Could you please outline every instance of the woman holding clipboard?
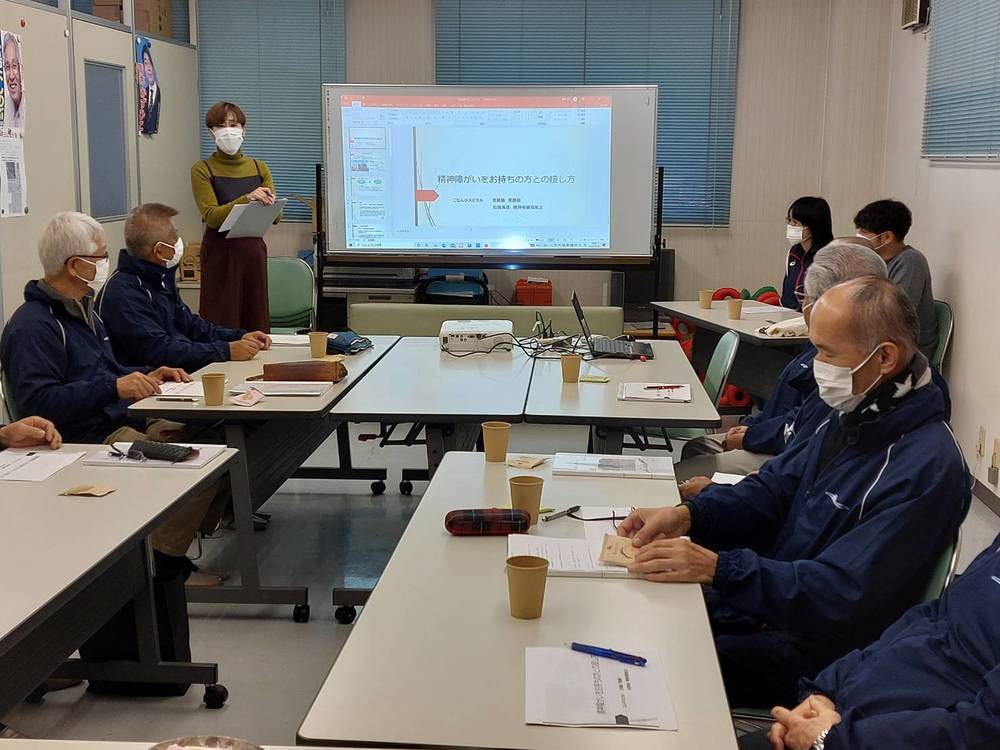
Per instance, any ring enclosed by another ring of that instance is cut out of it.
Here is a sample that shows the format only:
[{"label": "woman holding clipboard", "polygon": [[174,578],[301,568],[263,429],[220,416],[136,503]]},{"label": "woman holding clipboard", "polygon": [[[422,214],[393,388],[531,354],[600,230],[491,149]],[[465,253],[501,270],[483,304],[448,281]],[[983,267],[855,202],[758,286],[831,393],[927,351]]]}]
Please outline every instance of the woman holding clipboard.
[{"label": "woman holding clipboard", "polygon": [[231,102],[217,102],[206,112],[205,123],[216,144],[216,150],[209,158],[196,162],[191,171],[193,195],[205,225],[201,249],[201,285],[199,314],[211,322],[227,327],[266,332],[270,330],[267,273],[267,249],[263,238],[229,238],[218,230],[235,205],[258,201],[269,206],[275,202],[275,187],[269,170],[265,162],[245,156],[242,151],[246,119],[242,110]]}]

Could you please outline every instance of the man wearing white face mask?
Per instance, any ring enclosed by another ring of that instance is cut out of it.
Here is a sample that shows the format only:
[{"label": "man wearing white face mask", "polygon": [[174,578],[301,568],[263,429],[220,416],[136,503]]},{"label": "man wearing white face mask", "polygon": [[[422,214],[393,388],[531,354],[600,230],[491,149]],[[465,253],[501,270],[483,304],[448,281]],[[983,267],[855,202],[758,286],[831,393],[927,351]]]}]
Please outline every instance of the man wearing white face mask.
[{"label": "man wearing white face mask", "polygon": [[166,380],[186,380],[184,371],[167,367],[125,367],[116,360],[100,316],[95,312],[94,295],[108,278],[108,260],[103,229],[92,217],[74,211],[57,214],[44,229],[39,242],[39,256],[46,276],[26,284],[25,302],[11,317],[0,340],[0,360],[11,385],[12,399],[19,411],[44,417],[55,423],[67,442],[102,442],[110,433],[128,423],[127,410],[129,403],[159,392],[159,385]]},{"label": "man wearing white face mask", "polygon": [[796,440],[783,453],[735,486],[711,486],[679,507],[635,510],[619,527],[619,535],[631,537],[639,550],[630,571],[654,582],[699,582],[707,587],[705,595],[730,706],[766,707],[796,703],[798,679],[812,677],[843,654],[871,643],[910,606],[920,601],[943,552],[953,540],[971,502],[970,474],[948,424],[945,398],[916,344],[916,314],[903,293],[887,278],[864,277],[839,284],[822,295],[811,309],[810,339],[817,351],[813,367],[819,396],[833,409],[808,440]]},{"label": "man wearing white face mask", "polygon": [[205,123],[216,145],[216,151],[208,158],[197,162],[191,169],[193,195],[205,225],[201,248],[201,287],[199,312],[207,320],[219,325],[253,331],[269,331],[267,264],[267,247],[262,238],[230,238],[218,231],[234,206],[252,201],[270,205],[275,202],[275,186],[266,163],[246,156],[241,149],[246,132],[246,116],[236,104],[222,101],[210,107],[205,116]]},{"label": "man wearing white face mask", "polygon": [[176,284],[176,270],[183,253],[183,242],[172,219],[179,213],[173,208],[159,203],[148,203],[133,209],[127,218],[124,229],[126,248],[120,252],[117,268],[98,297],[97,309],[108,331],[116,356],[122,363],[138,366],[166,363],[193,372],[213,362],[249,360],[270,346],[270,338],[261,331],[247,332],[241,329],[217,326],[194,314],[180,297]]}]

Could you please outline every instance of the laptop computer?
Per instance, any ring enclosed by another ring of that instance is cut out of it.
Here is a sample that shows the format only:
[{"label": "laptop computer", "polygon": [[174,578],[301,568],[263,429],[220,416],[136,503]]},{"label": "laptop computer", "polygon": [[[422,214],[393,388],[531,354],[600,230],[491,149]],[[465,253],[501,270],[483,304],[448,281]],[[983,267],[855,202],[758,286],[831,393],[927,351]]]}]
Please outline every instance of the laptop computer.
[{"label": "laptop computer", "polygon": [[579,320],[584,338],[591,352],[594,357],[603,357],[633,359],[645,358],[652,359],[654,355],[651,345],[644,342],[634,342],[604,337],[592,337],[576,292],[574,291],[571,298],[572,305]]}]

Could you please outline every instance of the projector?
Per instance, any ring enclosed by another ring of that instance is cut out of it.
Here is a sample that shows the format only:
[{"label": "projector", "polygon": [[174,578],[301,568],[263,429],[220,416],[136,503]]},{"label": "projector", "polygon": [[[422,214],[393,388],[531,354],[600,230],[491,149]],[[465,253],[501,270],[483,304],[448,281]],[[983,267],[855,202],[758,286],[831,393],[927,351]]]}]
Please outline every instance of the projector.
[{"label": "projector", "polygon": [[439,334],[441,350],[452,353],[471,352],[511,351],[514,338],[512,321],[506,320],[449,320],[443,322]]}]

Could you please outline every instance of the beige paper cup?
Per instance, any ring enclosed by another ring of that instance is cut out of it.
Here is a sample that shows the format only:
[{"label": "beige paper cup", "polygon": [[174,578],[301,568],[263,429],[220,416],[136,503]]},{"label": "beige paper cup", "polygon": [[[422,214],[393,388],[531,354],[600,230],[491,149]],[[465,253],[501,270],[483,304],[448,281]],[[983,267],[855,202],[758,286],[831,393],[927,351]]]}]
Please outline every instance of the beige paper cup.
[{"label": "beige paper cup", "polygon": [[512,477],[509,481],[512,509],[526,511],[530,517],[530,525],[537,525],[543,486],[543,478],[535,476],[525,475]]},{"label": "beige paper cup", "polygon": [[582,357],[577,354],[565,354],[560,357],[562,372],[562,378],[564,383],[577,383],[579,379]]},{"label": "beige paper cup", "polygon": [[712,301],[713,291],[708,289],[699,290],[699,305],[701,309],[712,309]]},{"label": "beige paper cup", "polygon": [[316,331],[308,334],[311,353],[312,358],[322,358],[326,356],[327,352],[327,345],[328,333]]},{"label": "beige paper cup", "polygon": [[542,613],[546,580],[549,564],[546,559],[532,556],[515,556],[507,559],[506,564],[510,610],[513,617],[521,619],[539,619]]},{"label": "beige paper cup", "polygon": [[204,394],[204,402],[206,406],[218,406],[223,404],[225,389],[225,374],[221,373],[206,373],[201,376]]},{"label": "beige paper cup", "polygon": [[727,301],[728,307],[728,315],[730,320],[740,320],[742,317],[742,311],[743,299],[730,299]]},{"label": "beige paper cup", "polygon": [[511,424],[506,422],[491,421],[482,423],[481,427],[482,431],[485,453],[487,462],[506,462]]}]

